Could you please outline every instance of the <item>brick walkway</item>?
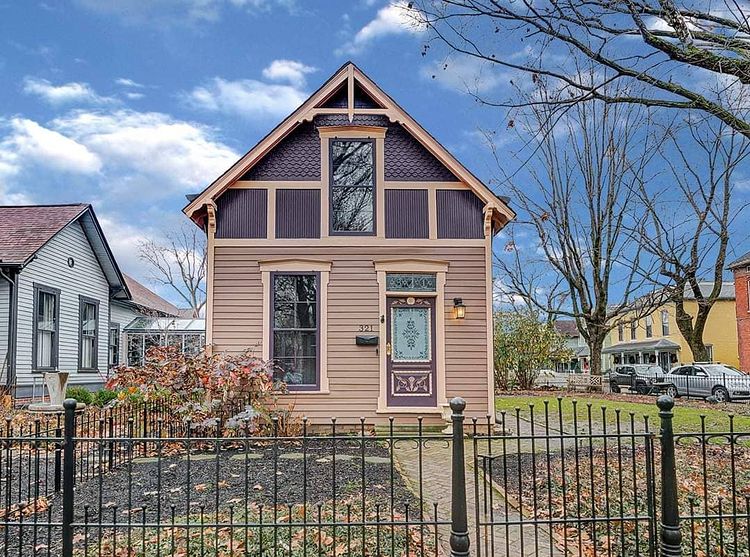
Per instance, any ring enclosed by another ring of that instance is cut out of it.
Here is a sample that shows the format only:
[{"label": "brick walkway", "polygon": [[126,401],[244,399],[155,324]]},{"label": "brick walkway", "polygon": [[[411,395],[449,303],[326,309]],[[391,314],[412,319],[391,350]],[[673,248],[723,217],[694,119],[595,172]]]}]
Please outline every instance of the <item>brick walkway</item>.
[{"label": "brick walkway", "polygon": [[[524,525],[522,529],[518,524],[507,525],[506,521],[519,521],[519,514],[511,510],[505,515],[505,500],[497,490],[493,490],[493,527],[483,527],[479,541],[480,549],[477,553],[476,505],[473,463],[473,443],[468,439],[465,445],[467,505],[472,556],[493,557],[530,556],[535,555],[556,557],[563,554],[554,545],[550,545],[549,530],[543,526]],[[432,516],[434,503],[438,503],[438,520],[449,520],[451,503],[451,445],[446,441],[428,441],[422,450],[422,490],[425,503]],[[404,479],[415,494],[420,495],[419,451],[412,442],[396,443],[394,455]],[[448,542],[450,533],[450,526],[439,527],[438,536],[443,554],[450,555]],[[481,522],[489,519],[489,509],[486,518],[480,518]]]}]

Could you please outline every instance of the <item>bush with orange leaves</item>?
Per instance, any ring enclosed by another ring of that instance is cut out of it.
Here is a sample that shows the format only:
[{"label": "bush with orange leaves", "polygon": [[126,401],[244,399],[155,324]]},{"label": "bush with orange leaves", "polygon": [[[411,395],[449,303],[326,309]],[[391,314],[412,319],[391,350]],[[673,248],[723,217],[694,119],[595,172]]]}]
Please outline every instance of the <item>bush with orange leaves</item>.
[{"label": "bush with orange leaves", "polygon": [[192,355],[184,354],[174,346],[152,348],[147,352],[144,364],[138,367],[119,366],[107,383],[107,388],[117,391],[119,401],[162,401],[169,404],[171,412],[183,422],[191,421],[192,428],[206,430],[219,426],[224,431],[234,429],[243,432],[256,432],[267,427],[273,415],[287,421],[291,408],[279,408],[277,403],[278,395],[285,391],[285,384],[274,379],[272,364],[259,359],[249,351],[238,354],[204,354]]}]

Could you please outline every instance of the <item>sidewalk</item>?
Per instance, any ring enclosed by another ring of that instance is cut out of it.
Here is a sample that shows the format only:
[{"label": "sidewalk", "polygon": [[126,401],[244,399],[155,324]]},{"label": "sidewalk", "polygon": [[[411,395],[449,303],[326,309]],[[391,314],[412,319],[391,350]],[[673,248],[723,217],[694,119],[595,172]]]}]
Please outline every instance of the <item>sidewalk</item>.
[{"label": "sidewalk", "polygon": [[[472,556],[494,557],[529,556],[536,555],[557,556],[563,554],[550,541],[550,531],[544,526],[505,524],[520,520],[519,514],[512,510],[505,516],[505,500],[497,490],[493,490],[492,526],[483,527],[479,533],[476,527],[476,504],[473,462],[473,443],[468,439],[465,443],[467,509]],[[419,452],[413,443],[396,444],[394,454],[398,467],[408,485],[417,496],[420,492],[420,481],[426,507],[432,513],[434,503],[438,504],[438,520],[450,520],[451,496],[451,443],[432,441],[422,447],[422,475],[420,479]],[[450,555],[449,541],[450,526],[439,527],[438,536],[442,554]],[[480,514],[480,522],[490,522],[490,510],[483,508]]]}]

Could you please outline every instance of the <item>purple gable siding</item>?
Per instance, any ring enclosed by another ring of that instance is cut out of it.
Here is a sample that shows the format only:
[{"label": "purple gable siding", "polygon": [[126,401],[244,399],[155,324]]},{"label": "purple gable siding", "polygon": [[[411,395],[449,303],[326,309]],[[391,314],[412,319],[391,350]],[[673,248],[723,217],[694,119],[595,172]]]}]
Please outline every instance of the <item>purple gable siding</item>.
[{"label": "purple gable siding", "polygon": [[217,221],[216,238],[267,238],[268,189],[251,189],[237,188],[227,190],[217,201]]},{"label": "purple gable siding", "polygon": [[277,238],[320,238],[321,201],[319,189],[277,189],[276,194],[276,218],[275,229]]},{"label": "purple gable siding", "polygon": [[472,191],[464,190],[437,190],[437,214],[438,238],[455,239],[464,239],[483,238],[483,202]]},{"label": "purple gable siding", "polygon": [[390,123],[384,141],[384,159],[385,166],[384,173],[386,181],[459,181],[452,173],[399,124]]},{"label": "purple gable siding", "polygon": [[243,180],[266,181],[313,181],[321,179],[320,152],[320,138],[317,130],[311,122],[306,122],[301,124],[269,153],[239,179]]},{"label": "purple gable siding", "polygon": [[385,226],[387,238],[429,238],[428,191],[424,189],[386,189],[385,194]]},{"label": "purple gable siding", "polygon": [[346,109],[348,104],[348,91],[347,84],[345,83],[335,91],[327,101],[320,106],[324,108],[339,108]]}]

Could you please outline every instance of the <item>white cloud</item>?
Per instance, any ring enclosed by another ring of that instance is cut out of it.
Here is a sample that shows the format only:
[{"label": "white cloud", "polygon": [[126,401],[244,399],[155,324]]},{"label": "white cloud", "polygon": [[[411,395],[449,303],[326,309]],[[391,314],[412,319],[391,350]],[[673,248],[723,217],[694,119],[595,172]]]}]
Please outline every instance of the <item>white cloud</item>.
[{"label": "white cloud", "polygon": [[125,97],[131,100],[138,100],[146,96],[142,93],[138,92],[125,92]]},{"label": "white cloud", "polygon": [[18,172],[25,163],[32,162],[57,171],[81,174],[96,174],[102,169],[102,162],[99,157],[84,145],[56,131],[46,128],[31,120],[20,118],[14,118],[9,123],[10,133],[0,141],[0,149],[4,154],[0,160],[0,164],[5,170],[5,175]]},{"label": "white cloud", "polygon": [[434,62],[422,68],[421,72],[424,77],[432,79],[448,89],[464,93],[468,91],[475,93],[485,93],[505,84],[509,84],[512,78],[512,74],[502,70],[496,65],[486,61],[466,56],[453,58],[444,62]]},{"label": "white cloud", "polygon": [[267,79],[273,81],[285,81],[298,87],[304,87],[306,83],[306,75],[317,71],[317,68],[310,66],[298,61],[283,59],[271,61],[271,64],[262,71],[263,76]]},{"label": "white cloud", "polygon": [[203,86],[197,87],[183,97],[191,107],[209,111],[242,116],[249,119],[272,118],[277,118],[285,116],[300,105],[308,96],[306,92],[294,85],[273,84],[251,79],[231,81],[216,77],[210,82]]},{"label": "white cloud", "polygon": [[101,225],[108,243],[112,250],[119,265],[123,271],[129,274],[134,274],[143,269],[143,263],[139,257],[139,244],[153,237],[156,232],[152,229],[146,228],[141,225],[137,226],[121,221],[118,215],[103,211],[97,211],[97,217]]},{"label": "white cloud", "polygon": [[418,35],[426,31],[426,26],[420,20],[418,10],[409,7],[405,0],[398,0],[390,3],[378,11],[376,17],[359,30],[352,39],[341,48],[337,50],[335,54],[354,54],[358,53],[375,40],[383,36],[405,34]]},{"label": "white cloud", "polygon": [[278,6],[290,11],[295,11],[297,4],[296,0],[143,0],[74,0],[77,4],[86,9],[104,15],[112,15],[129,24],[133,23],[150,25],[165,28],[181,24],[191,25],[205,23],[213,23],[219,21],[227,6],[237,9],[242,9],[247,12],[266,12]]},{"label": "white cloud", "polygon": [[129,183],[149,187],[149,195],[165,195],[171,192],[204,186],[234,162],[239,157],[234,151],[213,137],[213,130],[198,124],[174,119],[166,114],[151,112],[146,113],[129,110],[119,110],[112,112],[75,111],[53,121],[52,126],[97,154],[104,163],[104,172],[121,177],[118,183],[110,182],[110,188]]},{"label": "white cloud", "polygon": [[34,95],[39,97],[49,104],[57,106],[65,104],[80,103],[100,104],[114,102],[113,98],[99,96],[87,83],[77,82],[71,82],[60,85],[54,85],[49,81],[45,79],[30,77],[26,77],[24,81],[23,90],[26,94]]},{"label": "white cloud", "polygon": [[131,79],[127,78],[119,78],[115,80],[116,84],[124,87],[137,88],[143,88],[145,86]]}]

